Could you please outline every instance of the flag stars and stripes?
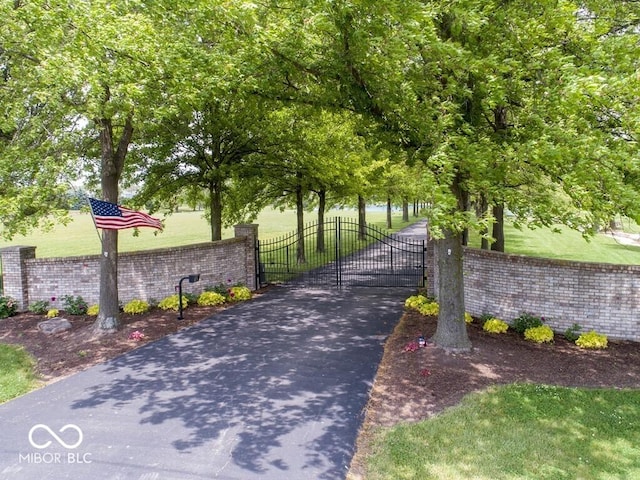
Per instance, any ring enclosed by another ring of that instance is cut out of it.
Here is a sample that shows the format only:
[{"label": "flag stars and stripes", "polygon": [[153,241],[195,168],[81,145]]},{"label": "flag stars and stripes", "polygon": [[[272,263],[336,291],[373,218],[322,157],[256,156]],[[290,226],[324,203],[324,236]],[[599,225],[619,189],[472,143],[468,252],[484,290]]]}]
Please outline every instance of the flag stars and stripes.
[{"label": "flag stars and stripes", "polygon": [[160,220],[145,213],[129,209],[110,202],[89,198],[89,202],[96,227],[98,228],[116,230],[129,228],[146,227],[154,228],[162,230],[162,224]]}]

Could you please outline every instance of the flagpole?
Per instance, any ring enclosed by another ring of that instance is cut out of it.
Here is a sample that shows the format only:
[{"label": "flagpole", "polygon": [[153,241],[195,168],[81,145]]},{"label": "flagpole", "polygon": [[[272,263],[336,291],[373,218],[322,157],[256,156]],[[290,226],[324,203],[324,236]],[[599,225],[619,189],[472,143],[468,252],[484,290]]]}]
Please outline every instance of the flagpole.
[{"label": "flagpole", "polygon": [[90,203],[88,195],[87,197],[85,197],[87,202],[89,206],[89,208],[96,232],[99,238],[99,240],[104,254],[104,246],[103,239],[98,229],[93,210]]}]

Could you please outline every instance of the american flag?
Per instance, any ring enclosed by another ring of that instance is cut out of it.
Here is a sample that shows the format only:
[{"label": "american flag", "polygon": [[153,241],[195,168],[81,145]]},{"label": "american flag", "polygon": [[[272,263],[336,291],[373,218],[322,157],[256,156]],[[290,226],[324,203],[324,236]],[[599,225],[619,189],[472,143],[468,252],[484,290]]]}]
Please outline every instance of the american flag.
[{"label": "american flag", "polygon": [[114,230],[139,227],[149,227],[162,230],[162,225],[161,221],[144,213],[132,210],[109,202],[99,200],[92,198],[88,198],[96,227],[98,228]]}]

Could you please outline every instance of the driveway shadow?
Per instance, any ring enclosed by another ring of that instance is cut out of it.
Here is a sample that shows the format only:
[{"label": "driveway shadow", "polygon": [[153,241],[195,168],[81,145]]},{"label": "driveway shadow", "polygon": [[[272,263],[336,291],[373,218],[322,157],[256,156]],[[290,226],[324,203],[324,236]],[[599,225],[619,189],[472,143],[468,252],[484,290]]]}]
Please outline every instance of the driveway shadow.
[{"label": "driveway shadow", "polygon": [[377,367],[382,355],[383,343],[402,313],[402,302],[411,292],[406,289],[311,290],[275,288],[253,301],[237,305],[199,324],[136,350],[105,365],[103,371],[109,379],[90,388],[71,405],[74,410],[109,409],[126,412],[141,426],[158,426],[156,440],[169,443],[175,451],[195,455],[208,470],[226,478],[308,478],[329,479],[344,478],[354,450],[354,444]]}]

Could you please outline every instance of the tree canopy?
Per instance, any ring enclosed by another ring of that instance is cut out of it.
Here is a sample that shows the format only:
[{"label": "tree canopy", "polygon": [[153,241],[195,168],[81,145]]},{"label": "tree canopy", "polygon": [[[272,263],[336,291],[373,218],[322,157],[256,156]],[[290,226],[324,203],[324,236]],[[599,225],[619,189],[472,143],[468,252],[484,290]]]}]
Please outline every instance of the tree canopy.
[{"label": "tree canopy", "polygon": [[[440,252],[440,320],[434,341],[447,348],[469,348],[464,323],[462,246],[467,228],[480,228],[489,236],[489,226],[508,208],[518,225],[536,226],[563,223],[590,235],[619,213],[638,219],[639,47],[640,2],[628,0],[454,0],[449,2],[408,0],[229,2],[196,0],[185,3],[132,1],[54,2],[26,1],[1,2],[6,26],[0,34],[0,208],[5,236],[26,230],[54,212],[65,181],[81,170],[99,181],[104,200],[117,201],[121,184],[137,186],[140,204],[170,206],[177,194],[205,192],[212,225],[212,238],[218,238],[222,222],[251,216],[264,202],[287,201],[287,192],[295,192],[295,205],[323,204],[330,194],[335,202],[384,190],[384,181],[408,174],[421,180],[413,189],[428,201],[430,229]],[[114,265],[104,265],[107,316],[114,316]],[[117,257],[117,235],[105,234],[106,250]],[[406,195],[387,188],[386,197]]]},{"label": "tree canopy", "polygon": [[[404,150],[409,161],[425,164],[433,207],[429,212],[432,234],[440,238],[440,320],[435,342],[449,348],[468,348],[468,340],[464,331],[464,306],[461,244],[463,231],[477,222],[468,205],[473,196],[483,195],[492,204],[508,205],[522,224],[545,225],[561,222],[590,234],[616,211],[636,216],[637,187],[627,179],[634,177],[638,150],[629,129],[602,128],[614,121],[628,126],[634,117],[634,90],[623,89],[629,98],[604,93],[636,69],[638,7],[637,2],[508,1],[463,0],[450,2],[355,2],[309,3],[296,14],[289,10],[286,21],[274,22],[271,51],[285,63],[281,75],[289,80],[277,95],[284,100],[297,100],[304,91],[302,101],[325,102],[369,116],[379,125],[379,137]],[[617,64],[623,57],[622,52],[629,56],[622,69]],[[300,45],[310,47],[300,54]]]}]

